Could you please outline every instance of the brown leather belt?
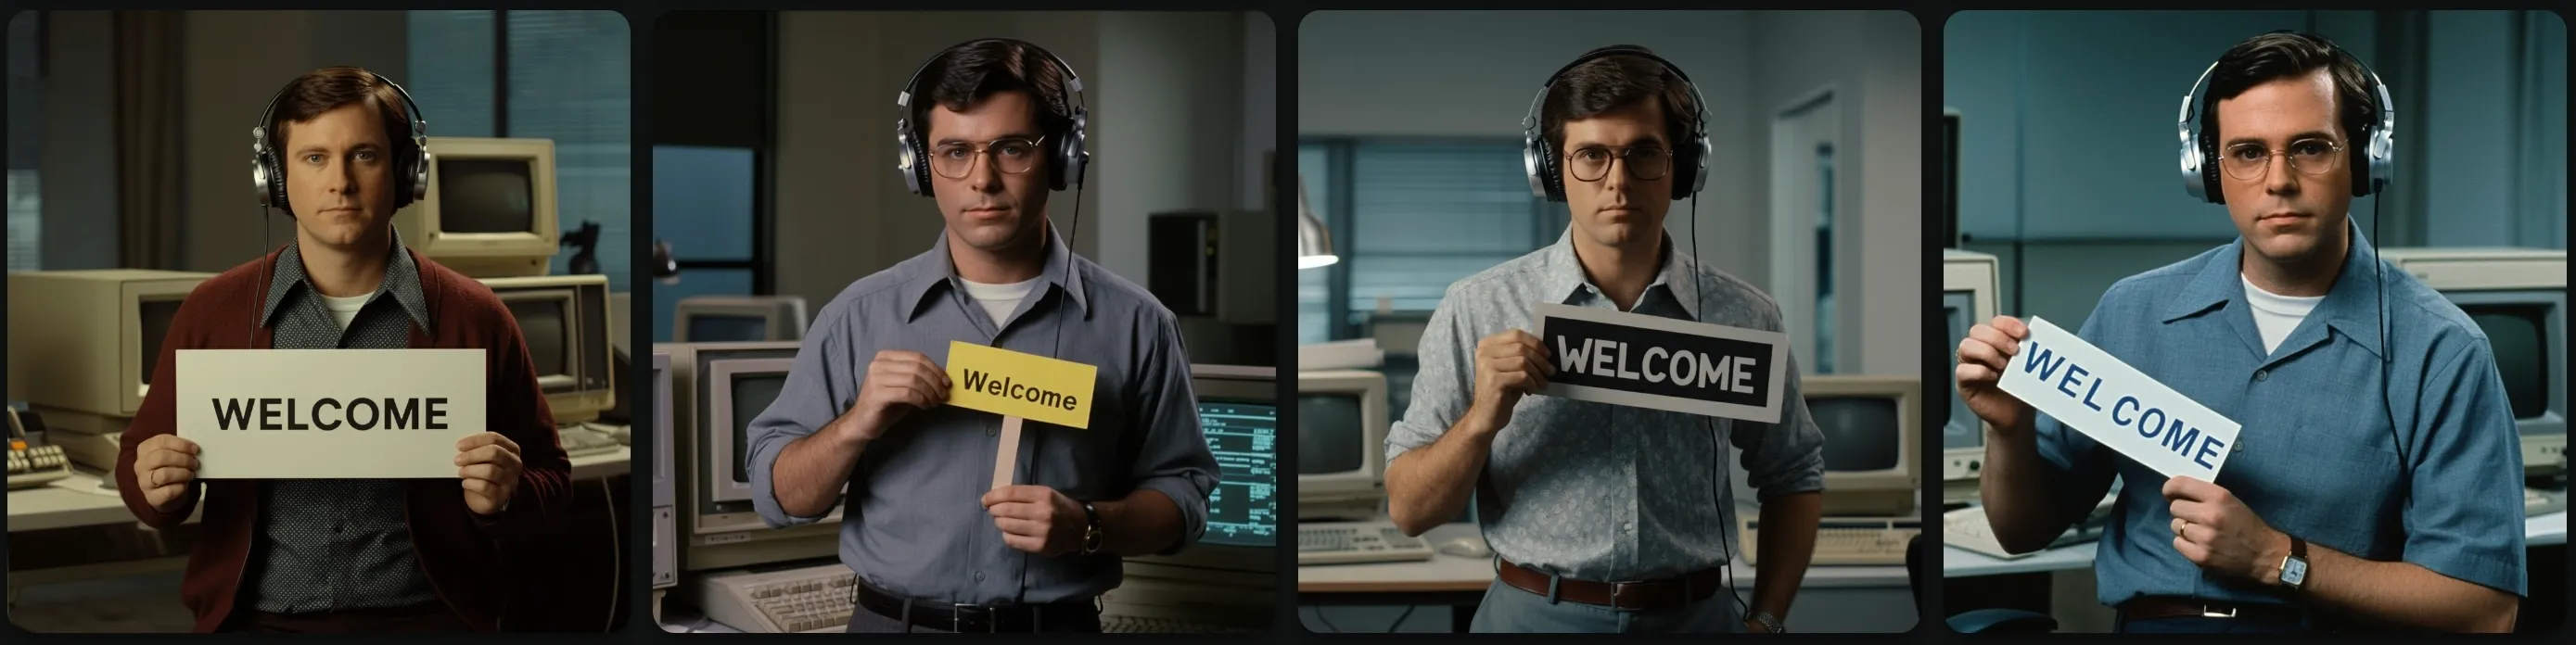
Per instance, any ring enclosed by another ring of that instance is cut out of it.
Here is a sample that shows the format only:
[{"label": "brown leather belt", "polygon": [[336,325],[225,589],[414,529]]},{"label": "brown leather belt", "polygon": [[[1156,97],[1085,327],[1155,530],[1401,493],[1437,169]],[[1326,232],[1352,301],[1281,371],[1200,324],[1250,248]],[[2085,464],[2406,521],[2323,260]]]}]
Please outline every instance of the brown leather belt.
[{"label": "brown leather belt", "polygon": [[2214,602],[2191,598],[2151,596],[2136,598],[2120,605],[2118,609],[2121,620],[2128,621],[2183,617],[2223,618],[2298,622],[2306,619],[2306,613],[2292,606],[2276,604],[2239,604]]},{"label": "brown leather belt", "polygon": [[882,591],[863,583],[856,585],[857,604],[868,611],[901,622],[908,620],[911,626],[960,633],[1028,633],[1043,629],[1058,630],[1087,623],[1096,624],[1098,609],[1089,601],[1068,601],[1039,605],[969,605],[911,600]]},{"label": "brown leather belt", "polygon": [[1629,611],[1680,607],[1712,597],[1723,587],[1723,568],[1711,568],[1676,577],[1644,581],[1610,582],[1589,581],[1557,576],[1498,558],[1498,579],[1508,585],[1544,597]]}]

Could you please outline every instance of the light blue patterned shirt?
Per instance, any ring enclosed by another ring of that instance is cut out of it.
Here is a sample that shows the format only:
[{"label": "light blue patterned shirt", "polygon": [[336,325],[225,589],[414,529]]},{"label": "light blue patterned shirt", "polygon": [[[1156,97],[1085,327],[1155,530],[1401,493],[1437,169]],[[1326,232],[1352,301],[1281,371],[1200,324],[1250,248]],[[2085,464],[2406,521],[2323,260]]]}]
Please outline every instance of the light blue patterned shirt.
[{"label": "light blue patterned shirt", "polygon": [[[1624,581],[1663,578],[1724,565],[1729,555],[1741,552],[1734,533],[1734,503],[1719,438],[1743,450],[1742,465],[1761,499],[1823,489],[1822,437],[1805,408],[1793,357],[1778,424],[1765,424],[1536,395],[1522,397],[1506,427],[1496,435],[1474,496],[1484,535],[1496,554],[1515,563],[1581,580]],[[1431,443],[1447,432],[1473,402],[1474,348],[1481,338],[1510,329],[1529,331],[1533,306],[1540,301],[1615,310],[1615,305],[1586,278],[1575,256],[1569,231],[1557,243],[1451,284],[1421,339],[1411,405],[1388,434],[1387,459]],[[1785,330],[1776,302],[1755,287],[1676,252],[1666,237],[1664,267],[1631,312],[1765,331]]]}]

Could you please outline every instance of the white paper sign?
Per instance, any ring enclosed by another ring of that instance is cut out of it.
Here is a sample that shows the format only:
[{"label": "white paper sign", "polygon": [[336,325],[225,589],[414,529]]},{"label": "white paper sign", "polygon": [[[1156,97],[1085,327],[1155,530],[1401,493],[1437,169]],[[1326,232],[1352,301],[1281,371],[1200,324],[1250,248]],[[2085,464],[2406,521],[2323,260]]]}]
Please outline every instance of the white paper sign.
[{"label": "white paper sign", "polygon": [[1531,333],[1547,348],[1557,369],[1540,393],[1544,395],[1776,424],[1781,415],[1788,341],[1785,334],[1654,316],[1541,302],[1534,307]]},{"label": "white paper sign", "polygon": [[342,350],[183,350],[176,352],[176,434],[200,446],[199,479],[455,478],[458,440],[485,431],[485,350],[474,349]]},{"label": "white paper sign", "polygon": [[2168,477],[2188,476],[2213,482],[2236,443],[2241,425],[2184,396],[2071,333],[2035,316],[2027,321],[2031,331],[2005,369],[1998,387],[2077,431]]}]

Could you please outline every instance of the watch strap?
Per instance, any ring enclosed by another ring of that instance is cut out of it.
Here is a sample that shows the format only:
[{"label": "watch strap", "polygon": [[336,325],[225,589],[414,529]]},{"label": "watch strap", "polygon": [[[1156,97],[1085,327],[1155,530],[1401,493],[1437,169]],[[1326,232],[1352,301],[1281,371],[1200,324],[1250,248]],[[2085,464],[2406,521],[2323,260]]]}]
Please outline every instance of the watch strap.
[{"label": "watch strap", "polygon": [[1786,633],[1784,625],[1777,617],[1766,611],[1756,611],[1751,614],[1750,619],[1763,625],[1769,633]]},{"label": "watch strap", "polygon": [[1079,551],[1085,555],[1096,554],[1104,541],[1104,535],[1095,506],[1089,502],[1083,502],[1082,507],[1087,521]]}]

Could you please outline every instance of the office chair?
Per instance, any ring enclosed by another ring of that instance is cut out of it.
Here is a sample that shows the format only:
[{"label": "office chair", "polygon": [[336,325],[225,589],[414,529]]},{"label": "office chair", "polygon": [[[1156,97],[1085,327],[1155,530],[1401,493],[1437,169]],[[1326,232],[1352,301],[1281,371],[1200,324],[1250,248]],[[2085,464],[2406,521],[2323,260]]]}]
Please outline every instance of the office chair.
[{"label": "office chair", "polygon": [[[1963,634],[2043,634],[2053,632],[2058,625],[2052,616],[2016,609],[1991,608],[1974,610],[1949,617],[1946,621],[1951,630]],[[1911,590],[1920,615],[1939,615],[1939,611],[1925,602],[1922,592],[1942,580],[1936,569],[1935,550],[1940,547],[1918,535],[1909,541],[1906,564]]]}]

